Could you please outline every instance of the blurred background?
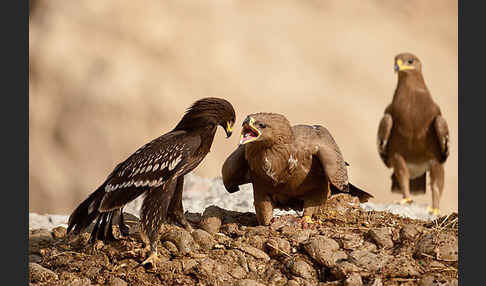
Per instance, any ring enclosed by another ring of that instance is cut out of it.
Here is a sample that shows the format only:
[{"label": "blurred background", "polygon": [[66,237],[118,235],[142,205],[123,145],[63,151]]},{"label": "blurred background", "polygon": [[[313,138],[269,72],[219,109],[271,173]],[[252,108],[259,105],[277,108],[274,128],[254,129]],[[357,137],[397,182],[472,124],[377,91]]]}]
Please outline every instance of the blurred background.
[{"label": "blurred background", "polygon": [[[377,154],[376,137],[378,123],[391,100],[398,77],[393,71],[393,57],[400,52],[412,52],[421,59],[426,83],[448,122],[451,134],[451,154],[445,165],[446,179],[441,205],[444,213],[458,210],[458,1],[386,0],[359,1],[319,0],[268,0],[202,1],[198,0],[134,1],[43,1],[33,0],[30,7],[29,156],[29,212],[67,214],[101,184],[117,163],[125,159],[139,147],[173,128],[189,105],[199,98],[210,96],[227,98],[237,111],[235,134],[227,140],[222,129],[218,130],[211,151],[194,173],[210,179],[219,176],[223,161],[237,145],[242,121],[248,113],[267,111],[285,114],[292,123],[321,124],[330,130],[349,164],[350,182],[375,195],[374,202],[392,202],[400,200],[401,196],[390,192],[390,170],[385,167]],[[417,202],[430,203],[429,189],[426,194],[415,198]]]}]

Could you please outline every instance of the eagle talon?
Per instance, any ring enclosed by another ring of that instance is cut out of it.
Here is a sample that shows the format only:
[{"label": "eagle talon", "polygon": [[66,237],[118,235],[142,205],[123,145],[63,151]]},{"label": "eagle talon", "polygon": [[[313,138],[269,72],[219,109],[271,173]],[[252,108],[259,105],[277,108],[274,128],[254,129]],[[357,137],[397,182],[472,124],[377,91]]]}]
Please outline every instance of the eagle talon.
[{"label": "eagle talon", "polygon": [[410,204],[413,203],[413,199],[409,198],[405,198],[401,200],[400,203],[402,205]]},{"label": "eagle talon", "polygon": [[428,206],[427,210],[429,214],[434,214],[432,215],[439,216],[440,214],[440,209],[438,208],[434,208],[430,206]]},{"label": "eagle talon", "polygon": [[151,264],[153,269],[156,269],[156,266],[160,261],[156,252],[152,252],[149,257],[139,264],[139,266],[142,266],[149,263]]}]

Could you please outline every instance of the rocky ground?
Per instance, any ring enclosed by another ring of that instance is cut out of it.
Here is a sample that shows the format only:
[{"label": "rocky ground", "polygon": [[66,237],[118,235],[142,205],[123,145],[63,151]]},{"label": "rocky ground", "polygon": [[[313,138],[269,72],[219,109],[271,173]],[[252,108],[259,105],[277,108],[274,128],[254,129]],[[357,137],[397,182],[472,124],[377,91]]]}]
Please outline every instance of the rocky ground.
[{"label": "rocky ground", "polygon": [[185,212],[194,229],[191,233],[176,225],[164,225],[158,247],[160,262],[155,267],[138,265],[146,258],[138,231],[137,216],[129,216],[130,236],[120,238],[118,230],[113,229],[118,240],[106,244],[100,241],[93,244],[88,244],[89,232],[78,235],[66,235],[65,226],[29,230],[29,285],[245,285],[458,285],[458,218],[456,212],[430,221],[409,218],[386,211],[368,210],[355,199],[346,195],[338,195],[330,198],[318,224],[303,225],[295,214],[282,214],[275,217],[270,226],[257,226],[255,214],[251,212],[230,211],[213,205],[200,212]]}]

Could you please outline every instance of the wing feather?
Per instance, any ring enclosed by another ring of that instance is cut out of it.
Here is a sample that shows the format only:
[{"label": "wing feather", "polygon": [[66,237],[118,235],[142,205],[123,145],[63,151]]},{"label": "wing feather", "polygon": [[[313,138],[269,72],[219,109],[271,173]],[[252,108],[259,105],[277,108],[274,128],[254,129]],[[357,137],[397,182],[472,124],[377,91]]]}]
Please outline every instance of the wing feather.
[{"label": "wing feather", "polygon": [[245,150],[244,145],[240,145],[225,161],[222,167],[222,175],[223,183],[228,192],[232,193],[238,191],[239,191],[239,186],[251,182],[251,179],[249,170],[248,163],[245,158]]},{"label": "wing feather", "polygon": [[382,118],[379,124],[377,136],[377,144],[378,152],[381,158],[386,165],[388,160],[387,147],[389,138],[393,124],[393,120],[391,115],[389,113],[385,113],[385,114]]},{"label": "wing feather", "polygon": [[177,131],[166,134],[151,141],[140,148],[126,160],[118,165],[108,177],[105,186],[105,193],[99,207],[99,211],[104,212],[119,208],[137,197],[148,190],[162,186],[173,177],[183,175],[192,170],[194,163],[193,156],[201,142],[200,137],[196,136],[190,136],[184,131]]},{"label": "wing feather", "polygon": [[435,130],[441,153],[441,157],[440,161],[441,163],[445,162],[449,155],[449,132],[448,125],[445,119],[440,115],[438,115],[435,119],[434,124]]}]

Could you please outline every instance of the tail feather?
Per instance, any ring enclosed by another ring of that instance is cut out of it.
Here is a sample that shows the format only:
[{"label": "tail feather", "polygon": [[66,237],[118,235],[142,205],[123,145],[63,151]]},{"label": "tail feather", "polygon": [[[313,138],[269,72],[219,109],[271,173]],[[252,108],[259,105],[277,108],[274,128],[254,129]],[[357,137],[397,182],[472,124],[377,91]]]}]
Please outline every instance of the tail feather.
[{"label": "tail feather", "polygon": [[363,203],[368,201],[369,199],[374,197],[374,196],[362,190],[350,183],[348,183],[348,185],[347,190],[339,190],[338,188],[331,184],[331,194],[346,193],[352,196],[358,197],[360,202]]},{"label": "tail feather", "polygon": [[102,185],[77,207],[69,217],[68,224],[67,233],[70,233],[72,231],[77,234],[90,225],[100,214],[98,208],[104,193],[104,185]]},{"label": "tail feather", "polygon": [[350,183],[348,183],[349,191],[349,193],[350,195],[358,197],[361,203],[367,202],[370,198],[374,198],[374,196],[362,190]]}]

